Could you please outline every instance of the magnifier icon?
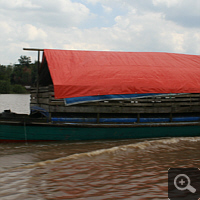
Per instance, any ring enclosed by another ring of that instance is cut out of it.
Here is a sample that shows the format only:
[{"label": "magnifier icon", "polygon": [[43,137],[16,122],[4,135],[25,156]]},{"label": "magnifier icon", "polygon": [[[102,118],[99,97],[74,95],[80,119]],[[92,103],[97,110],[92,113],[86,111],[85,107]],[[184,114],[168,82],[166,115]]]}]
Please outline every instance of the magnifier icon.
[{"label": "magnifier icon", "polygon": [[[188,190],[192,193],[195,193],[196,191],[196,189],[190,185],[191,183],[191,181],[189,177],[185,174],[180,174],[176,176],[174,180],[174,184],[177,189],[183,191],[187,189]],[[184,186],[182,187],[178,186],[177,183],[179,183],[179,184]],[[179,181],[177,180],[181,177],[183,178],[179,180]],[[185,180],[184,182],[184,178],[188,181],[186,182]]]}]

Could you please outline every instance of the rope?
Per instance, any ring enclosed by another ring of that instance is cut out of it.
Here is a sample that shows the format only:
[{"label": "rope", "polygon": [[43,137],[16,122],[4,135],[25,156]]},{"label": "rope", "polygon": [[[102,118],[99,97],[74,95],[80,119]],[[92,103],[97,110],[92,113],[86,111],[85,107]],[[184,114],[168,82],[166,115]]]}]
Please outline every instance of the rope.
[{"label": "rope", "polygon": [[26,125],[25,120],[24,122],[24,131],[25,141],[26,145],[28,145],[27,138]]}]

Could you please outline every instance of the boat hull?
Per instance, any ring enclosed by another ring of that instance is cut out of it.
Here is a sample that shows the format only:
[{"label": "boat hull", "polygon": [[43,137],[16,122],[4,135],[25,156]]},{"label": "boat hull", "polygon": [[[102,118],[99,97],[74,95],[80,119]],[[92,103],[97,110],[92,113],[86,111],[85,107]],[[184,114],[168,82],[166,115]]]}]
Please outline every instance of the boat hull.
[{"label": "boat hull", "polygon": [[33,123],[35,124],[17,123],[10,123],[0,123],[0,142],[22,142],[27,141],[31,142],[44,141],[75,141],[92,140],[129,139],[147,138],[170,137],[187,137],[200,136],[200,123],[191,122],[189,123],[151,123],[131,125],[123,124],[118,125],[108,124],[77,124],[73,123],[63,124]]}]

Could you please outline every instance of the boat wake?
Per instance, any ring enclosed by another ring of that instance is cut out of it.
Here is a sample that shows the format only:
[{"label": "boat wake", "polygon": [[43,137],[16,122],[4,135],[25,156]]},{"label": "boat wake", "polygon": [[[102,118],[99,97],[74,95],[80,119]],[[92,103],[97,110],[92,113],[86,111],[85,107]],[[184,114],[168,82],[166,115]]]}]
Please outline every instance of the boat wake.
[{"label": "boat wake", "polygon": [[82,159],[86,160],[87,159],[97,159],[101,156],[107,157],[108,156],[119,156],[123,154],[136,152],[141,153],[150,152],[150,150],[153,154],[153,151],[159,150],[163,151],[167,150],[168,152],[170,151],[174,151],[176,147],[180,150],[182,148],[187,148],[186,145],[188,143],[200,142],[200,137],[184,137],[182,138],[172,138],[168,139],[148,140],[145,141],[132,144],[118,146],[106,149],[102,149],[89,152],[81,153],[77,153],[64,157],[62,157],[55,159],[43,161],[18,167],[16,168],[19,169],[25,169],[32,168],[43,167],[46,165],[60,163],[62,162],[75,160]]},{"label": "boat wake", "polygon": [[[77,153],[66,156],[61,156],[56,159],[46,158],[45,161],[36,162],[32,164],[24,164],[23,166],[13,167],[0,172],[0,199],[36,199],[60,199],[78,199],[101,196],[101,200],[109,197],[114,199],[123,193],[123,198],[126,199],[137,196],[137,199],[146,199],[140,196],[157,197],[160,199],[166,199],[167,193],[167,170],[171,167],[190,167],[199,166],[199,147],[200,137],[189,137],[187,138],[173,138],[149,140],[134,140],[118,142],[113,141],[82,143],[71,144],[53,144],[54,150],[57,145],[57,149],[63,153],[74,145],[80,152],[80,147],[88,148],[91,144],[98,148],[104,146],[106,149],[94,150],[87,150],[90,152]],[[50,148],[52,147],[50,144],[46,146],[39,146],[35,151],[45,157],[38,148],[43,148],[43,153],[48,150],[46,153],[51,154]],[[116,145],[107,149],[109,143]],[[28,150],[23,145],[23,150]]]}]

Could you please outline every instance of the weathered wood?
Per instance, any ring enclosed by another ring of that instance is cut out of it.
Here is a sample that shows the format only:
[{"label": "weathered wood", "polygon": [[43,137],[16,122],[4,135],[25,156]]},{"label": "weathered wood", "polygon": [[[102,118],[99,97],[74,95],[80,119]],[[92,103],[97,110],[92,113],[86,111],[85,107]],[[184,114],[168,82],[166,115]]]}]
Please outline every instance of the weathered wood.
[{"label": "weathered wood", "polygon": [[137,123],[141,122],[140,121],[140,113],[137,113]]},{"label": "weathered wood", "polygon": [[172,111],[170,114],[170,122],[172,122]]},{"label": "weathered wood", "polygon": [[98,102],[84,103],[69,106],[65,106],[63,99],[55,99],[52,85],[44,87],[39,87],[38,94],[38,97],[36,88],[32,88],[31,93],[31,105],[36,105],[41,107],[45,109],[51,113],[96,113],[98,122],[98,115],[102,113],[107,113],[115,114],[113,113],[124,114],[136,114],[139,122],[140,114],[170,114],[171,119],[173,113],[200,113],[200,94],[191,94],[171,95],[169,94],[165,96],[156,96],[140,98],[134,98],[123,100],[110,100]]},{"label": "weathered wood", "polygon": [[[54,93],[52,92],[47,92],[45,93],[39,93],[38,96],[40,98],[53,98],[51,99],[55,98],[51,96],[54,96]],[[36,93],[31,93],[31,98],[36,98],[37,97]]]},{"label": "weathered wood", "polygon": [[[200,101],[190,102],[191,101],[185,102],[185,101],[183,102],[169,102],[165,103],[161,102],[137,103],[125,103],[127,102],[119,103],[121,102],[109,103],[99,102],[98,104],[96,103],[88,103],[78,104],[75,106],[83,106],[87,107],[92,106],[105,106],[109,107],[111,106],[128,107],[160,107],[183,106],[198,106],[200,105]],[[56,99],[47,93],[43,93],[45,94],[40,95],[39,102],[44,104],[47,103],[51,105],[63,105],[64,107],[64,100],[62,99]],[[31,102],[34,103],[38,100],[37,99],[36,95],[31,95]],[[66,106],[69,107],[71,106]]]},{"label": "weathered wood", "polygon": [[[184,107],[175,107],[172,111],[171,107],[108,107],[100,106],[102,107],[93,106],[89,107],[83,106],[69,106],[69,107],[53,105],[43,104],[38,104],[38,106],[39,106],[45,109],[49,112],[72,113],[130,113],[150,113],[172,113],[186,113],[186,112],[190,113],[195,112],[199,112],[200,110],[200,106]],[[37,104],[30,104],[32,105],[36,105]]]},{"label": "weathered wood", "polygon": [[[171,106],[171,104],[174,104],[179,105],[177,104],[184,105],[199,105],[200,103],[200,99],[180,99],[180,101],[179,101],[175,99],[174,101],[151,101],[153,100],[145,101],[138,101],[134,102],[124,101],[111,101],[99,102],[83,103],[79,105],[90,106],[95,105],[102,106],[100,105],[107,106],[156,106],[154,105],[163,106]],[[63,101],[63,99],[56,99],[52,96],[51,95],[51,100],[53,100],[59,102]]]},{"label": "weathered wood", "polygon": [[133,102],[134,100],[138,102],[169,102],[174,101],[172,102],[177,102],[182,101],[180,102],[184,101],[188,102],[192,101],[190,102],[195,101],[199,101],[200,99],[200,97],[196,97],[195,99],[195,97],[191,98],[187,97],[178,97],[171,99],[167,98],[159,99],[149,99],[151,98],[145,99],[132,99]]},{"label": "weathered wood", "polygon": [[[45,89],[39,89],[38,93],[52,92],[54,91],[52,91],[48,89],[43,88]],[[29,92],[32,93],[30,94],[37,93],[37,90],[33,90]]]},{"label": "weathered wood", "polygon": [[97,113],[97,123],[101,122],[100,121],[100,113]]},{"label": "weathered wood", "polygon": [[[173,105],[182,106],[180,105],[184,106],[195,105],[200,105],[200,101],[198,102],[171,102],[167,103],[157,102],[141,103],[116,103],[118,102],[114,103],[105,103],[101,102],[100,101],[99,106],[122,106],[137,107],[142,107],[140,106],[148,107],[157,106],[161,107],[159,106],[164,106],[168,107]],[[90,103],[86,104],[82,104],[82,106],[94,106],[97,104],[93,103]]]},{"label": "weathered wood", "polygon": [[34,48],[23,48],[23,50],[30,51],[44,51],[44,49]]},{"label": "weathered wood", "polygon": [[[49,92],[49,91],[53,92],[54,89],[53,86],[49,85],[51,86],[47,86],[39,87],[39,92],[47,92],[45,91]],[[31,93],[36,93],[37,92],[37,88],[35,87],[31,87]]]},{"label": "weathered wood", "polygon": [[42,98],[44,99],[40,98],[38,99],[33,99],[32,98],[31,103],[46,104],[48,105],[49,103],[49,98]]}]

